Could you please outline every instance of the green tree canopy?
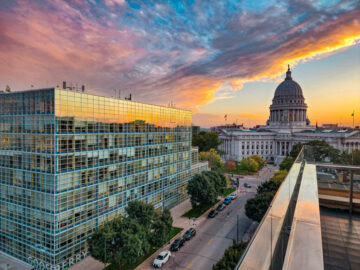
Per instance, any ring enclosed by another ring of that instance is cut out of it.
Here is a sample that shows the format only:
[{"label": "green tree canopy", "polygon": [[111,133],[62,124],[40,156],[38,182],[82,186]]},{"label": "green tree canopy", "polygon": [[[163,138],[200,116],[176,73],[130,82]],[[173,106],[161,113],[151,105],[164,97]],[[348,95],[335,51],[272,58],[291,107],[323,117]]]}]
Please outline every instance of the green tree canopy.
[{"label": "green tree canopy", "polygon": [[253,198],[248,199],[245,205],[245,212],[247,216],[251,219],[255,221],[260,222],[267,210],[272,200],[275,193],[274,191],[270,192],[267,192],[258,194]]},{"label": "green tree canopy", "polygon": [[89,252],[96,259],[107,263],[111,262],[120,265],[132,263],[149,251],[151,246],[161,247],[169,238],[172,225],[172,218],[169,210],[165,209],[162,213],[156,213],[152,205],[138,201],[128,203],[127,211],[128,217],[118,217],[106,222],[102,227],[97,228],[88,240]]},{"label": "green tree canopy", "polygon": [[282,161],[279,166],[280,168],[280,170],[284,170],[289,171],[291,167],[294,162],[294,159],[291,157],[285,157]]},{"label": "green tree canopy", "polygon": [[319,162],[323,162],[329,159],[329,161],[336,163],[343,163],[343,158],[339,150],[333,147],[323,140],[314,140],[304,144],[300,143],[295,144],[292,149],[290,153],[290,156],[295,159],[299,153],[303,145],[311,146],[307,148],[305,148],[305,155],[315,161]]},{"label": "green tree canopy", "polygon": [[218,194],[211,180],[203,174],[196,174],[192,179],[188,181],[187,190],[187,191],[190,196],[190,200],[194,208],[197,204],[202,204],[204,205],[215,202],[216,199]]},{"label": "green tree canopy", "polygon": [[273,176],[268,180],[273,181],[278,181],[282,182],[284,180],[288,173],[289,172],[285,170],[281,170],[276,172],[275,172]]},{"label": "green tree canopy", "polygon": [[260,169],[264,167],[266,163],[259,155],[252,155],[248,158],[250,158],[256,161],[258,165],[258,169]]},{"label": "green tree canopy", "polygon": [[225,190],[227,186],[226,178],[223,173],[221,173],[217,171],[203,171],[202,174],[203,175],[209,179],[217,192],[218,195],[222,194]]},{"label": "green tree canopy", "polygon": [[247,171],[250,172],[256,172],[258,170],[259,166],[257,162],[254,159],[250,158],[245,158],[241,160],[240,165],[241,170]]},{"label": "green tree canopy", "polygon": [[218,137],[218,134],[214,132],[208,132],[202,131],[198,133],[194,133],[192,137],[192,146],[196,146],[199,147],[199,152],[206,152],[211,150],[209,149],[217,149],[218,145],[220,145],[221,142]]},{"label": "green tree canopy", "polygon": [[225,251],[223,256],[220,261],[213,265],[213,270],[233,270],[237,264],[239,260],[247,245],[247,242],[243,242],[237,243],[234,241],[232,246],[228,247]]},{"label": "green tree canopy", "polygon": [[262,183],[262,184],[258,186],[257,190],[257,194],[265,193],[270,192],[276,192],[280,185],[281,185],[281,181],[277,180],[275,181],[266,181]]},{"label": "green tree canopy", "polygon": [[138,220],[138,222],[144,226],[144,227],[149,228],[155,214],[155,211],[152,205],[145,203],[141,201],[131,201],[133,202],[129,202],[127,207],[126,208],[127,213],[129,217],[129,218]]},{"label": "green tree canopy", "polygon": [[156,246],[167,241],[169,235],[171,231],[172,225],[173,220],[170,212],[168,209],[164,209],[163,213],[156,213],[154,219],[155,217],[155,219],[151,227],[150,243],[154,246]]},{"label": "green tree canopy", "polygon": [[222,162],[220,157],[215,149],[210,149],[210,151],[206,152],[200,152],[199,155],[199,160],[204,161],[208,161],[209,163],[209,167],[213,170],[215,170],[223,172],[224,170],[224,163]]}]

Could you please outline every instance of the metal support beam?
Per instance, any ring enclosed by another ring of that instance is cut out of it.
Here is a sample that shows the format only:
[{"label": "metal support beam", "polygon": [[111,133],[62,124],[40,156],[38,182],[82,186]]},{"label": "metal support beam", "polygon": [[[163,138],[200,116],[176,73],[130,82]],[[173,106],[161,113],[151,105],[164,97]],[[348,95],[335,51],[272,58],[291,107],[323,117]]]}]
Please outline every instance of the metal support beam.
[{"label": "metal support beam", "polygon": [[353,179],[354,173],[355,172],[351,171],[350,184],[350,195],[349,210],[349,214],[352,215],[353,207]]}]

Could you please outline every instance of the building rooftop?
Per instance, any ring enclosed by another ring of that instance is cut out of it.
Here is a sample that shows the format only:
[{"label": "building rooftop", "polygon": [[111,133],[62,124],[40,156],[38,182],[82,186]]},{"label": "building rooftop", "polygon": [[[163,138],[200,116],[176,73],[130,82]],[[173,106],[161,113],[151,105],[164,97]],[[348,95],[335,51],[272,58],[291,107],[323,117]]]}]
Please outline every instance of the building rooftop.
[{"label": "building rooftop", "polygon": [[331,164],[315,160],[312,149],[303,150],[310,147],[305,145],[273,199],[257,230],[248,245],[235,269],[247,270],[252,269],[275,270],[279,269],[288,270],[317,269],[333,270],[337,269],[342,270],[360,269],[360,166],[349,166],[338,164]]}]

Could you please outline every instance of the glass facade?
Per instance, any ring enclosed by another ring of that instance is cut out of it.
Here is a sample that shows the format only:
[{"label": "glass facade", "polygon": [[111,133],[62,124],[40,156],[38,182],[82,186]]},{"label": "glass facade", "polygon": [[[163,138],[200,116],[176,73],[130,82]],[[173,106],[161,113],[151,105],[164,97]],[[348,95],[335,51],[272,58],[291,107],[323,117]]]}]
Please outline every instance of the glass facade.
[{"label": "glass facade", "polygon": [[87,255],[86,239],[94,229],[115,216],[124,215],[127,203],[132,200],[141,200],[153,204],[156,209],[170,208],[186,198],[186,184],[191,176],[191,168],[196,166],[197,171],[207,169],[207,164],[199,165],[191,164],[191,160],[198,160],[191,152],[191,112],[184,110],[98,96],[66,90],[51,88],[24,92],[0,94],[0,250],[29,263],[40,269],[65,269],[83,258]]}]

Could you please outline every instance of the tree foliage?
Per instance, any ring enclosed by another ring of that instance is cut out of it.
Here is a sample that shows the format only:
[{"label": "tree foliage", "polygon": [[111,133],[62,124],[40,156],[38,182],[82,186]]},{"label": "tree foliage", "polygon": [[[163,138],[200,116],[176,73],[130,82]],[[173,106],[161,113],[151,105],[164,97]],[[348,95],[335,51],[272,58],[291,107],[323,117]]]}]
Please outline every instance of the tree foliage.
[{"label": "tree foliage", "polygon": [[208,177],[217,192],[218,195],[223,193],[225,190],[227,186],[227,183],[226,178],[223,173],[222,173],[218,171],[204,171],[202,174],[206,177]]},{"label": "tree foliage", "polygon": [[257,162],[254,159],[250,158],[245,158],[241,160],[240,165],[240,169],[245,171],[252,172],[256,172],[258,170],[259,166]]},{"label": "tree foliage", "polygon": [[284,180],[288,173],[289,172],[285,170],[281,170],[276,172],[275,172],[273,176],[268,180],[273,181],[278,181],[282,182]]},{"label": "tree foliage", "polygon": [[255,221],[260,222],[267,210],[275,194],[275,192],[264,192],[266,193],[262,193],[258,194],[253,198],[248,199],[245,206],[245,212],[247,216],[251,219]]},{"label": "tree foliage", "polygon": [[270,192],[276,192],[279,187],[280,186],[282,182],[278,180],[274,181],[266,181],[260,185],[258,186],[257,190],[257,194],[265,193]]},{"label": "tree foliage", "polygon": [[208,132],[202,131],[198,133],[194,133],[192,137],[192,146],[196,146],[199,147],[199,152],[206,152],[211,150],[209,149],[217,149],[218,145],[220,145],[221,142],[218,137],[218,134],[214,132]]},{"label": "tree foliage", "polygon": [[304,145],[309,146],[311,147],[305,148],[305,155],[308,157],[312,157],[313,161],[320,162],[328,161],[336,163],[345,163],[346,156],[337,149],[333,147],[323,140],[314,140],[309,142],[302,144],[304,143],[298,143],[294,145],[290,153],[290,156],[295,159]]},{"label": "tree foliage", "polygon": [[234,160],[228,160],[226,163],[226,171],[231,172],[231,171],[235,171],[236,169],[236,164]]},{"label": "tree foliage", "polygon": [[196,174],[188,183],[187,188],[188,193],[190,197],[190,200],[193,206],[194,207],[199,204],[203,205],[207,205],[215,202],[218,196],[224,192],[227,185],[226,177],[221,172],[217,171],[205,171],[200,174]]},{"label": "tree foliage", "polygon": [[155,215],[155,211],[152,205],[151,204],[147,204],[141,201],[131,201],[133,202],[129,202],[127,208],[126,208],[129,218],[132,219],[138,220],[138,222],[147,228],[150,228],[150,224],[152,223],[154,215]]},{"label": "tree foliage", "polygon": [[188,194],[190,195],[190,200],[191,202],[193,207],[194,207],[199,204],[205,205],[211,203],[215,202],[216,199],[218,194],[211,180],[203,174],[197,174],[190,180],[189,181],[187,187]]},{"label": "tree foliage", "polygon": [[260,169],[264,167],[266,163],[259,155],[252,155],[248,158],[255,160],[258,165],[258,169]]},{"label": "tree foliage", "polygon": [[280,168],[280,170],[284,170],[289,171],[291,167],[295,160],[291,157],[285,157],[282,161],[279,166]]},{"label": "tree foliage", "polygon": [[106,263],[114,263],[118,265],[123,265],[135,262],[141,256],[148,252],[152,246],[158,247],[164,244],[167,240],[170,234],[172,223],[172,218],[169,210],[165,209],[162,213],[156,213],[152,205],[139,201],[129,203],[126,209],[128,217],[118,217],[106,222],[101,228],[97,228],[88,240],[89,251],[91,255],[96,259]]},{"label": "tree foliage", "polygon": [[288,172],[284,170],[285,171],[280,171],[276,172],[270,180],[266,181],[260,185],[259,185],[257,189],[257,193],[255,197],[247,200],[245,207],[245,212],[248,217],[253,220],[260,222],[267,210],[273,198],[281,184]]},{"label": "tree foliage", "polygon": [[215,149],[211,149],[207,152],[200,152],[199,155],[199,160],[204,161],[208,161],[209,165],[209,167],[213,170],[221,171],[221,173],[224,169],[224,163],[222,162],[220,157]]},{"label": "tree foliage", "polygon": [[234,241],[232,246],[231,246],[225,250],[224,254],[220,261],[213,265],[213,270],[233,270],[238,262],[247,245],[247,242],[243,242],[237,243]]}]

